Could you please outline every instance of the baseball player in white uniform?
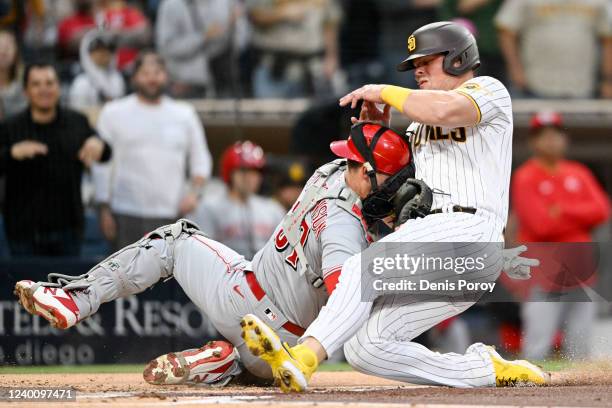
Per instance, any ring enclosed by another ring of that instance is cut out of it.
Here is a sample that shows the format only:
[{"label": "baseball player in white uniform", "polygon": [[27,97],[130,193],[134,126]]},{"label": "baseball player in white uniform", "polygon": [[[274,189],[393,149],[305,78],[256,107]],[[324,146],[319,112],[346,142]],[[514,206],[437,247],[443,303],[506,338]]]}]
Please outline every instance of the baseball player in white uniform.
[{"label": "baseball player in white uniform", "polygon": [[[386,85],[365,85],[340,99],[340,105],[355,107],[358,101],[364,101],[359,120],[389,122],[391,106],[413,121],[407,130],[415,159],[417,177],[442,194],[434,194],[431,214],[421,218],[409,220],[393,233],[383,238],[381,242],[466,242],[481,243],[502,242],[507,217],[512,148],[513,121],[511,99],[504,85],[492,77],[474,77],[474,71],[479,65],[479,56],[475,39],[466,29],[456,23],[440,22],[421,27],[408,38],[409,57],[398,66],[399,71],[413,70],[420,89],[414,90]],[[343,266],[338,286],[317,318],[308,328],[295,347],[283,346],[272,329],[256,316],[247,315],[243,320],[243,335],[249,349],[269,363],[283,391],[303,391],[320,362],[344,344],[345,357],[353,367],[362,372],[409,383],[463,387],[503,386],[520,383],[545,384],[549,375],[527,361],[506,361],[491,348],[480,343],[471,345],[464,354],[438,354],[410,340],[447,318],[461,313],[472,305],[473,301],[457,301],[443,294],[431,301],[417,301],[412,294],[383,295],[370,302],[361,300],[361,257],[355,254]],[[507,268],[504,257],[498,257],[499,261],[488,267],[488,280],[495,281],[503,267],[509,274],[528,276],[528,268]],[[386,104],[381,111],[376,104]],[[456,273],[449,270],[449,277]]]},{"label": "baseball player in white uniform", "polygon": [[[243,316],[250,313],[266,321],[288,344],[294,344],[316,317],[335,287],[342,264],[352,255],[366,248],[370,239],[366,223],[372,224],[390,214],[389,202],[393,194],[406,179],[414,176],[414,168],[408,142],[404,136],[378,124],[363,123],[352,127],[350,140],[335,142],[331,146],[333,151],[348,159],[331,162],[317,170],[307,183],[298,200],[284,218],[262,250],[256,254],[251,262],[226,246],[207,237],[191,222],[184,220],[158,228],[137,242],[118,251],[83,275],[74,277],[51,273],[48,282],[18,281],[15,290],[21,304],[31,313],[40,315],[56,327],[66,329],[94,314],[102,304],[118,298],[142,292],[160,280],[174,277],[188,296],[209,318],[216,328],[229,342],[215,341],[201,348],[163,355],[149,363],[143,375],[149,383],[164,384],[195,382],[225,384],[242,371],[242,366],[257,377],[270,378],[272,373],[266,363],[249,353],[241,336],[240,322]],[[376,159],[377,167],[370,167],[359,153],[360,146]]]},{"label": "baseball player in white uniform", "polygon": [[285,214],[283,207],[274,200],[257,194],[260,189],[263,177],[262,172],[266,164],[266,160],[263,149],[258,145],[250,141],[241,141],[231,145],[223,152],[220,162],[220,175],[227,186],[227,190],[220,194],[209,197],[205,197],[191,218],[209,237],[224,244],[242,255],[247,259],[252,259],[256,252],[262,248],[268,240]]}]

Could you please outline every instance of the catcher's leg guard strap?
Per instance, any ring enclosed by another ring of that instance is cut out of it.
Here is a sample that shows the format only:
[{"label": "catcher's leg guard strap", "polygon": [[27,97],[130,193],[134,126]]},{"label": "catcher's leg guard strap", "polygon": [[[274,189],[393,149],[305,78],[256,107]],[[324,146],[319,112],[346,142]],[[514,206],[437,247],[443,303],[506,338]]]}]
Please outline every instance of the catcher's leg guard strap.
[{"label": "catcher's leg guard strap", "polygon": [[[158,247],[160,255],[165,260],[167,276],[171,278],[174,260],[174,252],[175,242],[180,238],[196,234],[205,236],[205,234],[201,232],[199,226],[190,220],[184,219],[180,219],[175,223],[162,226],[144,236],[139,242],[144,246],[152,245]],[[167,244],[164,248],[160,247],[158,240],[163,239]]]},{"label": "catcher's leg guard strap", "polygon": [[169,278],[172,274],[172,266],[167,264],[167,258],[164,254],[168,253],[169,249],[167,241],[162,239],[158,239],[147,242],[142,240],[119,251],[92,268],[87,274],[85,278],[72,282],[64,287],[65,290],[71,290],[83,318],[96,312],[100,304],[133,294],[140,293],[163,278]]}]

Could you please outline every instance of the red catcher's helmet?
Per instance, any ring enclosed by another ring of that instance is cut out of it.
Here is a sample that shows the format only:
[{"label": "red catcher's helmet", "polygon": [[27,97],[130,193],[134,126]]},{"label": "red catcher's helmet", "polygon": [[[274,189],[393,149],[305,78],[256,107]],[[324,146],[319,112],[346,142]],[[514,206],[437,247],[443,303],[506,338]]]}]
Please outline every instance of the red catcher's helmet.
[{"label": "red catcher's helmet", "polygon": [[370,150],[375,163],[371,163],[372,167],[378,172],[389,175],[393,175],[410,163],[412,159],[409,145],[405,137],[397,133],[393,130],[377,124],[371,123],[362,123],[354,126],[351,130],[351,136],[346,140],[331,142],[330,147],[333,153],[340,157],[363,163],[367,161],[354,142],[354,132],[361,132],[368,148],[372,145],[372,141],[376,138],[373,151],[371,148]]},{"label": "red catcher's helmet", "polygon": [[263,150],[260,146],[248,141],[236,142],[225,150],[221,158],[221,177],[226,183],[230,182],[232,172],[237,169],[241,168],[248,169],[254,169],[261,170],[265,165],[265,159]]}]

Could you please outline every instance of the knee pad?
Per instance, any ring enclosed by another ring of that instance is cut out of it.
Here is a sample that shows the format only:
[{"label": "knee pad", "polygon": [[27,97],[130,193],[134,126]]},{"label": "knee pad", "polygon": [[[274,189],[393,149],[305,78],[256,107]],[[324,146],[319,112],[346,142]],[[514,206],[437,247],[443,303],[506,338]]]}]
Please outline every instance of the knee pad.
[{"label": "knee pad", "polygon": [[[179,239],[193,235],[199,235],[206,236],[200,229],[198,225],[191,221],[186,219],[179,219],[176,223],[165,225],[158,228],[147,234],[139,241],[136,244],[147,248],[153,246],[157,249],[160,255],[166,262],[166,266],[167,278],[171,277],[174,261],[174,252],[175,242]],[[161,245],[160,241],[165,242],[165,246]]]},{"label": "knee pad", "polygon": [[138,242],[142,242],[153,239],[160,238],[168,240],[176,240],[184,233],[189,235],[196,234],[204,235],[197,224],[187,219],[179,219],[177,222],[159,227],[147,234]]}]

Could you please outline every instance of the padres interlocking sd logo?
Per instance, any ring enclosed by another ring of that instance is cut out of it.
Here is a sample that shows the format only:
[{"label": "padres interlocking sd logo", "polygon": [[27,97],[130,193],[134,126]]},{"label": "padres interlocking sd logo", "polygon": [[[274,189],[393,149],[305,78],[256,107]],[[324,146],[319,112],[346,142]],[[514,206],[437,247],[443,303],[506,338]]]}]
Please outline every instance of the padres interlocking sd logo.
[{"label": "padres interlocking sd logo", "polygon": [[416,48],[416,40],[414,35],[412,35],[408,37],[408,51],[411,52],[415,50]]}]

